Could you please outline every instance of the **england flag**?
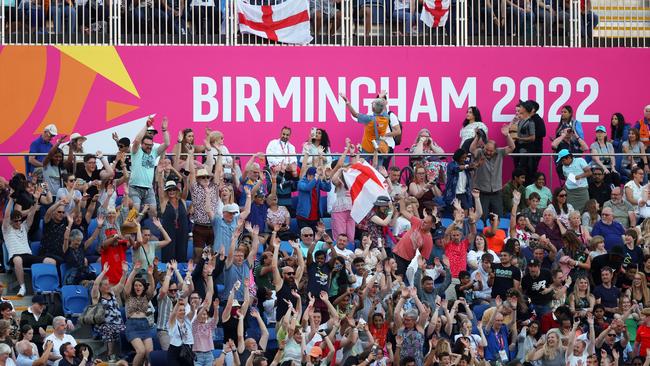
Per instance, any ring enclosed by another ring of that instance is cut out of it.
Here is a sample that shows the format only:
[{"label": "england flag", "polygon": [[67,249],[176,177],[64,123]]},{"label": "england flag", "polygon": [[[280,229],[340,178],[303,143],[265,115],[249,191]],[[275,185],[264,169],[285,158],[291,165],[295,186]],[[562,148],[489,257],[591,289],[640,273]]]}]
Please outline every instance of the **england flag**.
[{"label": "england flag", "polygon": [[439,27],[443,27],[446,23],[449,17],[449,13],[451,0],[424,0],[422,13],[421,14],[420,19],[423,23],[432,28]]},{"label": "england flag", "polygon": [[313,39],[310,33],[310,25],[309,4],[309,0],[288,0],[276,5],[253,5],[243,0],[237,0],[237,8],[240,32],[245,33],[252,34],[278,42],[296,44],[309,44]]}]

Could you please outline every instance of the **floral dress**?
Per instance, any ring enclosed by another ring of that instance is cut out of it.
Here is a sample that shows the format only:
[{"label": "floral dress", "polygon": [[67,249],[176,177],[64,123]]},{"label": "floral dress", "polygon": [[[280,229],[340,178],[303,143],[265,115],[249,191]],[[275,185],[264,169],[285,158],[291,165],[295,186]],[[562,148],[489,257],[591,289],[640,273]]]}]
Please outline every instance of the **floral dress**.
[{"label": "floral dress", "polygon": [[404,359],[404,358],[409,356],[415,358],[416,365],[423,365],[424,361],[423,352],[425,340],[424,334],[423,334],[415,329],[408,330],[406,329],[402,329],[397,333],[403,337],[403,343],[400,355],[400,358]]},{"label": "floral dress", "polygon": [[95,330],[101,334],[103,341],[118,341],[120,338],[120,333],[125,332],[125,327],[118,304],[114,295],[112,293],[110,299],[107,299],[100,295],[99,301],[105,309],[105,323],[95,327]]}]

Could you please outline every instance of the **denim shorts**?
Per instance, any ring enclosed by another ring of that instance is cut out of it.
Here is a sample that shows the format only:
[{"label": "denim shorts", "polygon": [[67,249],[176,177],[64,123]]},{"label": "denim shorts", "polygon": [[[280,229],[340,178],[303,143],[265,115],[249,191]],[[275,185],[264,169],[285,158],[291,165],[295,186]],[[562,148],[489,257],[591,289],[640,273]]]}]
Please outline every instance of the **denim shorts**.
[{"label": "denim shorts", "polygon": [[214,359],[213,353],[209,351],[207,352],[195,352],[196,358],[194,365],[195,366],[212,366]]},{"label": "denim shorts", "polygon": [[135,339],[139,338],[142,340],[149,338],[153,338],[154,332],[154,327],[150,326],[148,320],[145,318],[129,318],[126,322],[126,329],[125,333],[128,341],[130,342]]}]

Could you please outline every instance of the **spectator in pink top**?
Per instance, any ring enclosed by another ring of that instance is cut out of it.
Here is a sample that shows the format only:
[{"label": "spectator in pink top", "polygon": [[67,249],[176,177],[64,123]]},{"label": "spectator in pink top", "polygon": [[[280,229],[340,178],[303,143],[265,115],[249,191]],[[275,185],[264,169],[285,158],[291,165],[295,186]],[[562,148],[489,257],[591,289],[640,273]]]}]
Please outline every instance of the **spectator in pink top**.
[{"label": "spectator in pink top", "polygon": [[400,197],[400,214],[411,223],[411,227],[402,237],[395,246],[393,250],[397,264],[397,274],[403,276],[406,272],[408,266],[415,256],[417,248],[424,258],[429,258],[433,247],[433,239],[430,231],[437,220],[430,209],[425,207],[422,220],[416,216],[417,212],[411,213],[407,211],[404,196]]}]

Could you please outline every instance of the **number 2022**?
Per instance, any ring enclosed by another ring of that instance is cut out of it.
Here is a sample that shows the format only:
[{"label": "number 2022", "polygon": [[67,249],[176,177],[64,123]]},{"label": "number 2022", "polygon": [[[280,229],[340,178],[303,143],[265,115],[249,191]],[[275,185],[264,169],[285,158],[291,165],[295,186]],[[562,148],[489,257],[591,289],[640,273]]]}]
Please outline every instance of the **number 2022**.
[{"label": "number 2022", "polygon": [[[576,91],[582,93],[586,92],[588,87],[589,92],[575,110],[574,115],[575,119],[582,122],[599,122],[599,115],[595,114],[587,114],[587,109],[595,102],[598,97],[599,91],[599,85],[597,79],[590,77],[583,77],[578,80],[576,84]],[[505,93],[495,105],[492,114],[492,120],[495,122],[510,122],[513,118],[515,114],[504,114],[503,110],[512,103],[516,93],[516,88],[515,81],[509,77],[497,77],[493,83],[493,91],[500,92],[505,88]],[[568,102],[571,97],[572,88],[571,81],[564,77],[553,77],[548,84],[548,92],[556,93],[560,92],[560,94],[550,106],[548,110],[547,122],[560,122],[560,109]],[[535,99],[540,106],[538,113],[544,119],[545,103],[545,94],[546,90],[543,80],[537,77],[525,77],[519,84],[519,100]],[[529,96],[529,90],[532,86],[534,90],[533,94]]]}]

